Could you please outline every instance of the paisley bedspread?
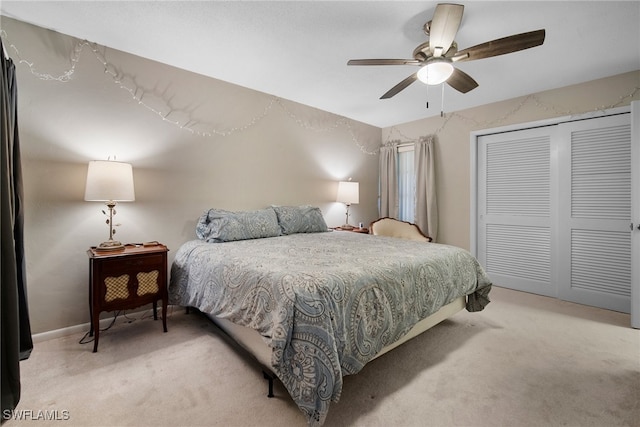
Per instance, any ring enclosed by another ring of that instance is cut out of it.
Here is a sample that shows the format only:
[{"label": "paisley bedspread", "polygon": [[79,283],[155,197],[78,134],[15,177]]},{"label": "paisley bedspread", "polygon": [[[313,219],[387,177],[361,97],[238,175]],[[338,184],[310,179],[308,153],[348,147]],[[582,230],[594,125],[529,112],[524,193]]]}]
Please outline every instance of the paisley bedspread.
[{"label": "paisley bedspread", "polygon": [[171,304],[196,307],[203,312],[258,330],[272,348],[272,369],[282,382],[311,425],[322,425],[331,401],[337,401],[341,393],[343,376],[356,373],[385,346],[398,340],[418,322],[460,296],[467,295],[467,311],[480,311],[489,301],[490,281],[476,259],[468,252],[457,247],[348,232],[326,232],[301,234],[221,243],[209,243],[199,240],[189,241],[179,248],[172,266],[169,290]]}]

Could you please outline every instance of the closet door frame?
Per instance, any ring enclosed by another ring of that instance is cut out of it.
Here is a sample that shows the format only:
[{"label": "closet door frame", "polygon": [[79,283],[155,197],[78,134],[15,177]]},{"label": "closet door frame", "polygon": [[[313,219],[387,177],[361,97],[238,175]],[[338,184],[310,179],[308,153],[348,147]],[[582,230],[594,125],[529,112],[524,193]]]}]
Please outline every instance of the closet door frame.
[{"label": "closet door frame", "polygon": [[[640,229],[640,190],[640,168],[632,168],[631,187],[632,194],[636,194],[637,197],[632,198],[632,221],[631,226],[633,229],[631,254],[632,258],[631,311],[631,325],[633,328],[640,329],[640,260]],[[632,164],[640,165],[640,101],[633,101],[631,104],[631,123],[632,145],[631,152],[632,160]]]},{"label": "closet door frame", "polygon": [[[470,132],[470,252],[478,258],[478,218],[479,212],[478,189],[478,176],[479,164],[478,141],[481,136],[546,126],[553,126],[564,123],[632,112],[631,105],[607,110],[576,115],[560,117],[475,131]],[[631,289],[631,315],[633,327],[640,328],[640,282],[638,274],[634,274],[632,278]],[[633,232],[632,257],[637,258],[640,243],[636,243],[640,238],[640,229]],[[632,186],[632,193],[640,191],[640,178],[634,176]],[[632,213],[634,226],[640,225],[640,218],[634,218],[640,214],[640,208],[635,208]],[[637,149],[632,152],[632,161],[637,160],[640,156]],[[638,103],[634,103],[635,116],[640,116]],[[632,135],[634,131],[634,117],[632,117]],[[637,273],[639,269],[636,265],[631,267]],[[632,150],[638,145],[632,143]],[[638,128],[638,123],[636,123],[636,133]]]}]

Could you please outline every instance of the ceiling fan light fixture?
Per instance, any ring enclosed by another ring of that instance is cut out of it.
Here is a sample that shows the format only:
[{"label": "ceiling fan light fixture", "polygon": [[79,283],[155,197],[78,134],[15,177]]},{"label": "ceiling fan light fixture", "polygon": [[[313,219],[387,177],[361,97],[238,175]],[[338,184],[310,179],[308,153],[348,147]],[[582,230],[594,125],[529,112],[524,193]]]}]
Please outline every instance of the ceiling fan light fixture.
[{"label": "ceiling fan light fixture", "polygon": [[435,85],[443,83],[450,77],[454,70],[454,68],[449,59],[440,57],[441,58],[431,58],[417,73],[417,78],[424,83],[430,85]]}]

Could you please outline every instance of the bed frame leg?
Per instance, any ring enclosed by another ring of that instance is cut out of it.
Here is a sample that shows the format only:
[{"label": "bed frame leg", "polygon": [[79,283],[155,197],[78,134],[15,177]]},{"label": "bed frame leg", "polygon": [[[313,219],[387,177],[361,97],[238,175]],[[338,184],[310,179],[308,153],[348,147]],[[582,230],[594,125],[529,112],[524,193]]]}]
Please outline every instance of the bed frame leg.
[{"label": "bed frame leg", "polygon": [[270,398],[274,397],[273,390],[273,383],[274,377],[266,372],[264,370],[263,373],[264,378],[268,380],[268,395],[266,395]]}]

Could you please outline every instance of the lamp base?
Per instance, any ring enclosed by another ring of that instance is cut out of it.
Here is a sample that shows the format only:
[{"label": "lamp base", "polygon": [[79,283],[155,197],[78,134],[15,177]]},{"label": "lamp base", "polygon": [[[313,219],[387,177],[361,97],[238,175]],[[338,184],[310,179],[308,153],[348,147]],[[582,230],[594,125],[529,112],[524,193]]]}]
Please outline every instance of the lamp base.
[{"label": "lamp base", "polygon": [[102,242],[101,244],[96,247],[96,251],[112,251],[123,250],[124,246],[121,242],[113,240],[109,240],[109,241]]},{"label": "lamp base", "polygon": [[345,224],[340,226],[340,229],[345,230],[351,230],[355,228],[354,226],[347,224]]}]

